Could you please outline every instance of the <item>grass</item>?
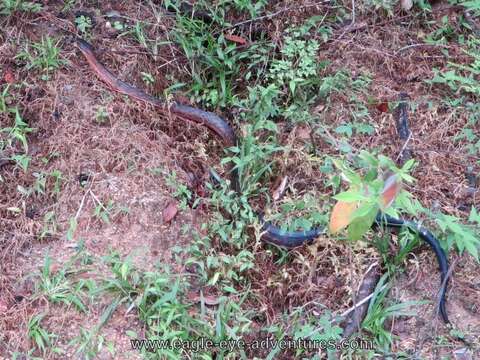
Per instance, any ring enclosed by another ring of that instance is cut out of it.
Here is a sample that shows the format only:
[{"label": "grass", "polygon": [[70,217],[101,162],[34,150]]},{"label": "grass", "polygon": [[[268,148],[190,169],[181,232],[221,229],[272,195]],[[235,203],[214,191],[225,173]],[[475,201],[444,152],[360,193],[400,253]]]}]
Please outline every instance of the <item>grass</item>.
[{"label": "grass", "polygon": [[[477,42],[464,26],[448,17],[434,24],[426,7],[408,21],[411,29],[424,28],[426,42],[448,46],[434,47],[435,68],[428,81],[416,81],[410,109],[415,134],[431,133],[418,156],[418,167],[411,162],[400,168],[393,160],[399,147],[384,139],[392,139],[390,114],[378,109],[381,103],[393,110],[397,95],[381,63],[393,70],[398,64],[386,55],[393,46],[421,41],[406,28],[391,25],[395,41],[385,43],[369,31],[338,34],[338,21],[353,15],[351,7],[339,3],[328,9],[293,10],[273,16],[280,6],[268,1],[224,0],[219,7],[199,0],[194,9],[209,14],[202,20],[178,12],[172,16],[152,5],[134,10],[128,6],[116,39],[109,39],[83,15],[70,22],[81,35],[121,47],[127,43],[132,53],[99,55],[129,82],[133,63],[141,65],[136,83],[152,92],[188,96],[193,103],[228,117],[242,136],[239,145],[228,149],[220,162],[208,154],[220,152],[205,134],[164,118],[156,120],[159,114],[118,96],[102,102],[103,87],[91,79],[74,77],[74,72],[83,66],[56,35],[44,35],[37,43],[22,37],[14,62],[15,77],[26,76],[18,83],[0,86],[0,150],[17,163],[15,170],[1,168],[6,206],[0,206],[0,223],[15,240],[27,233],[28,243],[55,249],[37,272],[26,266],[35,285],[25,295],[28,316],[18,328],[30,340],[27,346],[16,340],[11,331],[0,340],[14,356],[51,358],[73,353],[85,359],[131,355],[115,338],[162,340],[207,338],[215,341],[263,338],[267,335],[274,339],[339,340],[343,334],[336,317],[360,299],[352,299],[358,282],[371,262],[382,261],[386,272],[372,296],[360,337],[375,344],[374,350],[344,350],[342,355],[362,358],[391,357],[398,348],[408,353],[402,338],[391,334],[396,322],[427,318],[424,299],[432,299],[430,288],[413,294],[405,279],[415,265],[435,272],[426,252],[419,252],[419,239],[408,231],[380,237],[368,233],[388,169],[408,181],[389,213],[425,219],[439,237],[451,256],[478,260],[478,213],[471,206],[467,215],[451,209],[456,205],[455,191],[441,191],[437,169],[455,174],[441,186],[458,185],[459,166],[450,171],[450,163],[437,163],[424,155],[451,141],[477,155]],[[257,213],[264,209],[268,218],[287,231],[327,225],[334,199],[349,200],[360,198],[366,203],[351,219],[353,226],[345,234],[321,236],[314,244],[290,252],[262,243]],[[260,353],[245,349],[200,351],[197,358],[319,358],[315,350],[270,348]],[[357,23],[370,18],[395,22],[396,8],[389,2],[367,2],[356,8]],[[2,14],[31,20],[29,1],[2,1]],[[175,358],[192,355],[191,349],[162,349],[152,353],[146,348],[134,352],[145,358]],[[433,343],[408,333],[418,344],[427,341],[429,347],[460,346],[453,335],[440,329]],[[188,172],[200,178],[204,167],[215,167],[225,180],[197,187]],[[161,220],[164,202],[173,198],[178,202],[178,213],[167,225]],[[280,201],[272,199],[273,182],[288,175],[285,197]],[[241,196],[231,191],[226,174],[230,165],[239,173]],[[28,100],[24,94],[37,86],[45,91],[45,96]],[[57,108],[66,114],[55,122],[45,120]],[[158,89],[159,65],[165,74],[166,89]],[[0,244],[6,248],[12,238],[0,235]],[[447,50],[465,57],[441,58]],[[92,174],[82,185],[77,180],[80,174]],[[75,4],[71,1],[57,10],[69,11]],[[438,196],[442,208],[429,211]],[[17,306],[9,296],[0,305]],[[460,325],[453,332],[471,334]],[[450,126],[452,135],[437,132]],[[372,55],[368,47],[383,46]],[[395,288],[410,299],[399,298]],[[418,64],[407,55],[404,62]],[[361,57],[355,45],[364,47]],[[329,348],[329,357],[339,355]]]},{"label": "grass", "polygon": [[50,80],[50,73],[63,66],[67,63],[66,60],[60,58],[60,53],[59,42],[47,36],[42,38],[40,42],[28,44],[25,49],[17,54],[16,59],[27,62],[26,70],[32,69],[41,71],[42,73],[41,80]]}]

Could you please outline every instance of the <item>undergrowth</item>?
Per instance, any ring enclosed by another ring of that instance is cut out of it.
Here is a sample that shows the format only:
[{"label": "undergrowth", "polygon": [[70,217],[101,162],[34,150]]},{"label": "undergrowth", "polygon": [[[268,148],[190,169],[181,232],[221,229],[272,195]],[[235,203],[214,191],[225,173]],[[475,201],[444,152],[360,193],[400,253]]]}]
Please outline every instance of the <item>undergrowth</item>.
[{"label": "undergrowth", "polygon": [[[370,108],[364,104],[374,77],[371,73],[333,66],[329,60],[318,61],[319,48],[333,37],[334,23],[326,21],[324,16],[309,17],[300,24],[289,26],[275,44],[267,31],[253,34],[229,22],[228,11],[234,11],[250,22],[266,12],[267,0],[221,0],[214,7],[206,1],[196,1],[194,10],[208,13],[203,20],[177,12],[175,26],[168,30],[170,39],[181,51],[186,60],[189,81],[172,86],[169,91],[186,90],[192,101],[210,109],[235,109],[235,123],[242,136],[238,145],[228,149],[222,163],[226,173],[230,167],[238,173],[240,194],[232,190],[227,176],[208,186],[209,196],[201,199],[173,173],[161,173],[182,210],[204,203],[208,207],[209,219],[199,231],[186,227],[182,230],[192,238],[187,246],[173,248],[176,264],[186,272],[176,273],[167,265],[156,264],[154,271],[142,271],[131,259],[114,252],[102,258],[86,253],[80,239],[76,239],[77,217],[71,216],[68,226],[59,226],[55,208],[44,214],[40,240],[65,232],[66,241],[76,242],[77,255],[60,269],[53,269],[50,256],[45,257],[43,268],[34,275],[35,285],[31,301],[44,301],[58,308],[88,313],[98,299],[110,299],[98,321],[87,329],[81,329],[68,345],[80,357],[93,360],[105,349],[112,357],[118,355],[113,345],[102,334],[102,329],[119,309],[137,315],[144,332],[126,331],[129,339],[170,340],[211,339],[215,342],[237,340],[261,334],[280,340],[286,338],[332,341],[341,340],[342,330],[338,323],[338,313],[318,306],[315,314],[302,305],[286,307],[272,319],[261,318],[267,312],[253,288],[252,278],[262,276],[259,266],[266,258],[275,271],[304,259],[301,252],[289,252],[261,242],[260,209],[264,209],[264,217],[285,231],[299,231],[328,226],[333,200],[361,204],[350,217],[347,231],[335,237],[331,234],[327,241],[363,241],[379,250],[386,271],[372,295],[361,335],[377,344],[374,351],[344,351],[350,356],[390,356],[395,338],[385,325],[398,316],[411,316],[424,301],[396,302],[388,298],[395,278],[408,263],[407,256],[421,244],[417,235],[406,229],[399,231],[396,255],[391,254],[391,237],[385,233],[378,237],[369,231],[379,210],[396,217],[405,216],[423,220],[434,229],[447,253],[466,252],[478,260],[480,214],[472,206],[467,222],[450,214],[428,210],[404,188],[389,206],[382,207],[381,197],[390,176],[395,175],[398,182],[415,183],[411,173],[416,165],[413,160],[400,166],[376,149],[358,151],[351,143],[358,137],[372,135],[375,129]],[[459,40],[471,63],[459,64],[449,61],[443,69],[435,69],[429,83],[432,87],[443,86],[450,99],[459,95],[458,105],[470,113],[468,124],[456,138],[472,143],[466,148],[472,153],[478,153],[480,140],[475,129],[478,119],[479,73],[478,38],[460,35],[447,19],[426,40],[440,45]],[[9,99],[10,86],[2,86],[0,97],[0,113],[9,123],[0,130],[0,154],[5,153],[25,173],[29,170],[28,137],[34,130],[21,116],[21,112]],[[26,70],[34,70],[45,82],[67,63],[60,55],[60,42],[44,36],[39,42],[26,44],[16,57]],[[288,184],[281,200],[272,198],[269,186],[288,163],[290,153],[300,157],[320,179],[324,194],[313,188],[298,188],[296,183]],[[64,355],[57,342],[58,336],[48,329],[49,308],[46,312],[32,315],[26,325],[31,347],[28,356]],[[58,171],[34,173],[32,187],[16,187],[24,199],[37,195],[55,197],[60,192],[64,175]],[[155,57],[160,47],[170,43],[146,37],[145,23],[139,21],[122,27],[121,36],[128,35]],[[98,199],[90,192],[94,204],[93,219],[108,224],[129,210],[116,205],[110,198]],[[192,347],[154,349],[148,346],[139,350],[145,358],[172,359],[191,356]],[[301,126],[310,130],[311,141],[300,148],[282,141],[282,130]],[[195,353],[201,359],[249,358],[251,354],[244,348],[200,352]],[[40,8],[31,2],[3,0],[1,13],[9,16],[19,11],[36,11]],[[96,265],[108,268],[108,274],[94,280],[85,280],[74,275],[84,271],[95,271]],[[392,2],[369,1],[367,10],[392,15]],[[86,17],[78,17],[74,23],[81,34],[89,36],[94,29]],[[313,138],[322,139],[335,156],[318,154]],[[320,358],[315,351],[297,349],[288,355],[313,359]],[[325,120],[328,112],[337,110],[343,121],[333,125]],[[336,108],[335,95],[341,95],[349,99],[348,107]],[[95,117],[102,124],[108,117],[106,110],[99,107]],[[148,87],[155,82],[151,74],[143,71],[142,78]],[[280,348],[273,348],[266,353],[268,360],[280,356]],[[180,1],[166,1],[166,6],[181,7]],[[8,211],[20,214],[23,209],[11,206]],[[416,2],[427,14],[429,6]],[[331,348],[326,352],[332,358],[336,352]],[[348,9],[342,8],[338,17],[344,16]],[[469,2],[472,11],[479,10]],[[314,113],[313,106],[322,109]]]}]

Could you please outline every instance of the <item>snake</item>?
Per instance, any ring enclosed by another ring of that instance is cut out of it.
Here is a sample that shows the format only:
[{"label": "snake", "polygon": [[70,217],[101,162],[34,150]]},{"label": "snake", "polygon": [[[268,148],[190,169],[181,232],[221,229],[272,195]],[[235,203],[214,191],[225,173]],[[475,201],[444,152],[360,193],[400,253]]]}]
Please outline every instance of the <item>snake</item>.
[{"label": "snake", "polygon": [[[97,59],[93,46],[82,38],[74,37],[74,43],[83,55],[92,70],[100,80],[104,82],[109,88],[119,93],[173,114],[181,118],[203,125],[219,137],[224,147],[236,146],[240,141],[232,126],[224,119],[213,113],[176,102],[168,102],[164,99],[152,96],[144,91],[121,80],[116,76],[103,64]],[[446,307],[446,293],[449,277],[449,265],[446,255],[437,238],[428,230],[422,226],[412,221],[401,219],[397,219],[387,214],[379,212],[376,217],[372,227],[406,228],[415,233],[430,246],[436,256],[441,276],[441,283],[439,293],[438,310],[445,323],[449,323]],[[325,233],[325,229],[321,227],[314,228],[307,231],[285,231],[259,216],[262,227],[262,233],[261,240],[281,247],[289,249],[301,246],[312,241],[316,238]],[[232,188],[235,192],[240,192],[238,173],[233,167],[230,172]]]}]

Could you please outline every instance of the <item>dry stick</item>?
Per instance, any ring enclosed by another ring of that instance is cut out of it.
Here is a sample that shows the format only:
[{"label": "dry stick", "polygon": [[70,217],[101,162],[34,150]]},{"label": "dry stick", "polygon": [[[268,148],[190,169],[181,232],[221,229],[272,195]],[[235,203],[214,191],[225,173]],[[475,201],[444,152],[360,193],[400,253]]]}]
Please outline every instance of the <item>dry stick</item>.
[{"label": "dry stick", "polygon": [[[344,317],[346,316],[353,311],[354,311],[361,306],[370,300],[373,296],[375,292],[371,292],[368,296],[364,297],[364,298],[341,314],[340,313],[340,317]],[[379,290],[379,292],[383,291],[387,286],[385,283]]]},{"label": "dry stick", "polygon": [[416,47],[425,47],[429,46],[436,47],[440,47],[444,48],[453,49],[453,47],[448,45],[440,44],[434,44],[420,43],[416,43],[418,44],[413,44],[405,46],[401,48],[394,53],[394,56],[396,56],[400,53],[408,49]]},{"label": "dry stick", "polygon": [[[364,297],[360,301],[356,303],[350,308],[345,311],[339,315],[340,318],[344,318],[352,312],[367,306],[369,301],[375,293],[374,288],[370,293],[370,294]],[[362,291],[362,287],[365,283],[370,282],[365,280],[369,274],[379,263],[375,262],[371,264],[365,273],[361,284],[358,291],[360,296]],[[314,329],[306,338],[323,329],[323,325],[319,327]],[[329,323],[333,324],[337,323],[336,318]],[[380,291],[381,290],[386,289],[386,284],[381,287]],[[346,336],[343,337],[348,337],[352,334]],[[370,285],[372,284],[367,284]]]},{"label": "dry stick", "polygon": [[342,335],[344,339],[349,338],[356,330],[361,331],[361,324],[367,312],[368,308],[368,302],[367,298],[370,299],[375,292],[375,288],[377,285],[380,276],[378,271],[379,267],[378,263],[373,263],[369,268],[365,274],[361,284],[358,290],[358,296],[363,298],[363,300],[355,305],[352,313],[350,317],[344,320],[344,331]]},{"label": "dry stick", "polygon": [[400,159],[404,152],[406,148],[412,137],[412,133],[410,132],[400,151],[395,160],[396,162]]}]

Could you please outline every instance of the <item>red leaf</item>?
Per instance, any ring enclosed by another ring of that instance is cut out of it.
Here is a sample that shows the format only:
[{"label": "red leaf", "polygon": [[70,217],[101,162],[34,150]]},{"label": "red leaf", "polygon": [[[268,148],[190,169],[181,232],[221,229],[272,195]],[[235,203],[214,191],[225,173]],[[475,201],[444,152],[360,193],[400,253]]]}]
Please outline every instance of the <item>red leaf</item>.
[{"label": "red leaf", "polygon": [[383,210],[389,207],[393,202],[399,193],[401,189],[401,184],[398,180],[398,176],[395,174],[389,176],[385,182],[383,190],[381,196],[381,205]]},{"label": "red leaf", "polygon": [[378,103],[376,106],[377,110],[381,112],[386,112],[384,113],[388,112],[389,108],[388,106],[388,102],[385,101],[385,102]]},{"label": "red leaf", "polygon": [[7,83],[11,84],[15,83],[15,78],[11,70],[9,69],[7,69],[4,73],[4,79]]},{"label": "red leaf", "polygon": [[224,37],[226,39],[239,44],[241,45],[245,45],[247,44],[247,40],[239,36],[231,34],[225,34]]},{"label": "red leaf", "polygon": [[177,201],[171,201],[163,211],[162,214],[164,223],[169,223],[176,215],[178,211]]}]

